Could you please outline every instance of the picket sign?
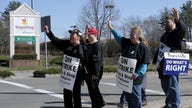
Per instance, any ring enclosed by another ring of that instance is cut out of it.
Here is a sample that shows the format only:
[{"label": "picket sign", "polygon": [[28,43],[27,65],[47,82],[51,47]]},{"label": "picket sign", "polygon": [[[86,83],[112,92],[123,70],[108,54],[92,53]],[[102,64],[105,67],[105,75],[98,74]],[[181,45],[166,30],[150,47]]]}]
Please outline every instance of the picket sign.
[{"label": "picket sign", "polygon": [[189,54],[183,53],[165,52],[164,55],[164,70],[163,74],[166,75],[187,75],[188,71],[189,61]]},{"label": "picket sign", "polygon": [[170,50],[170,48],[163,43],[161,41],[159,48],[157,60],[156,67],[157,70],[159,65],[159,64],[163,58],[164,57],[164,53],[167,52],[171,51]]},{"label": "picket sign", "polygon": [[79,63],[80,63],[80,59],[78,58],[72,57],[64,54],[62,64],[62,69],[61,73],[60,82],[59,81],[60,86],[64,88],[72,91],[74,86],[75,81],[78,69]]},{"label": "picket sign", "polygon": [[124,91],[130,93],[132,93],[132,89],[133,83],[132,76],[135,71],[137,60],[135,59],[128,58],[120,56],[119,58],[117,70],[116,79],[116,83],[117,87],[118,87]]}]

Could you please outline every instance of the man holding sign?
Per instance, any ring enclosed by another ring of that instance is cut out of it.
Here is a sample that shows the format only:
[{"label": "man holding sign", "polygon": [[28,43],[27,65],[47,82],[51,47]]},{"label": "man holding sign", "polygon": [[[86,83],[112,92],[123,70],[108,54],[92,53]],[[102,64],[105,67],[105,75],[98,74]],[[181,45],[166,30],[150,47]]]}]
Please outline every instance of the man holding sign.
[{"label": "man holding sign", "polygon": [[143,34],[142,30],[140,27],[136,26],[131,29],[130,38],[130,39],[123,37],[112,28],[111,21],[110,22],[109,20],[108,25],[115,38],[117,42],[117,43],[121,45],[122,49],[121,55],[119,59],[117,73],[117,86],[123,90],[123,92],[125,95],[128,102],[128,107],[131,108],[142,108],[141,90],[141,86],[143,79],[145,72],[146,74],[147,68],[148,63],[149,65],[150,59],[150,53],[146,45],[147,45],[146,41]]},{"label": "man holding sign", "polygon": [[[180,108],[180,90],[179,85],[178,76],[181,71],[186,69],[186,67],[185,67],[187,64],[183,58],[187,59],[179,52],[181,52],[182,44],[183,36],[184,38],[186,28],[179,18],[179,14],[177,10],[174,7],[172,10],[172,15],[166,17],[165,22],[166,27],[166,31],[163,35],[160,40],[161,44],[159,48],[153,61],[154,64],[157,64],[157,70],[159,74],[159,77],[161,81],[161,86],[163,90],[166,95],[165,106],[162,108]],[[180,54],[179,55],[177,54],[172,54],[176,52]],[[177,59],[173,58],[178,55]],[[177,64],[172,64],[174,62]],[[163,64],[167,64],[166,66]],[[171,73],[170,75],[170,71],[172,71]]]}]

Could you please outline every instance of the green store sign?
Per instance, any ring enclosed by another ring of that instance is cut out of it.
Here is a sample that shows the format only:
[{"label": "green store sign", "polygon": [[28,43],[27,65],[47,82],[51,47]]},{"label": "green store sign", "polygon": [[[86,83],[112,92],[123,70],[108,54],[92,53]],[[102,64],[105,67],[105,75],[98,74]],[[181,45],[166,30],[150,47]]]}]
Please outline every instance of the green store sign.
[{"label": "green store sign", "polygon": [[35,37],[33,36],[15,36],[14,38],[15,42],[35,42]]}]

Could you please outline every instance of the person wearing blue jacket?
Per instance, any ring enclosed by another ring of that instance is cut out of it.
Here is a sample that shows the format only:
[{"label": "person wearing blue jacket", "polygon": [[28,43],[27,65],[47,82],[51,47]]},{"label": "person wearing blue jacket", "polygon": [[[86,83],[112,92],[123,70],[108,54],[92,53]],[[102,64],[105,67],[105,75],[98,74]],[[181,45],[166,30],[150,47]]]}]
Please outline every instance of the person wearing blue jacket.
[{"label": "person wearing blue jacket", "polygon": [[112,28],[111,22],[109,19],[108,23],[108,27],[110,28],[113,35],[117,42],[121,47],[122,48],[121,55],[122,56],[128,58],[136,59],[137,60],[136,67],[135,71],[132,76],[133,84],[132,89],[132,93],[124,92],[126,95],[128,103],[128,108],[142,108],[141,88],[142,84],[143,78],[147,70],[148,65],[150,62],[150,54],[149,50],[147,46],[147,42],[144,38],[144,36],[142,30],[139,26],[134,26],[136,27],[131,28],[130,38],[129,39],[122,36],[121,35],[121,34],[117,32]]}]

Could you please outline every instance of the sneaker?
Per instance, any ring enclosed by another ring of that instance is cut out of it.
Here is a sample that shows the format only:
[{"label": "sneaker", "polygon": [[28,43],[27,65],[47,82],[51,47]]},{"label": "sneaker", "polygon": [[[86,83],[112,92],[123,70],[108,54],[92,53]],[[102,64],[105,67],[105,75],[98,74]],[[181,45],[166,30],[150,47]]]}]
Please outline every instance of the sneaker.
[{"label": "sneaker", "polygon": [[106,104],[104,100],[101,105],[101,107],[104,107]]},{"label": "sneaker", "polygon": [[142,106],[146,106],[147,104],[147,100],[143,100],[142,102]]},{"label": "sneaker", "polygon": [[98,105],[92,106],[92,108],[102,108],[107,104],[103,101],[102,103]]},{"label": "sneaker", "polygon": [[165,105],[162,107],[160,108],[169,108]]},{"label": "sneaker", "polygon": [[117,108],[125,108],[125,105],[124,105],[120,103],[118,105],[117,103]]}]

